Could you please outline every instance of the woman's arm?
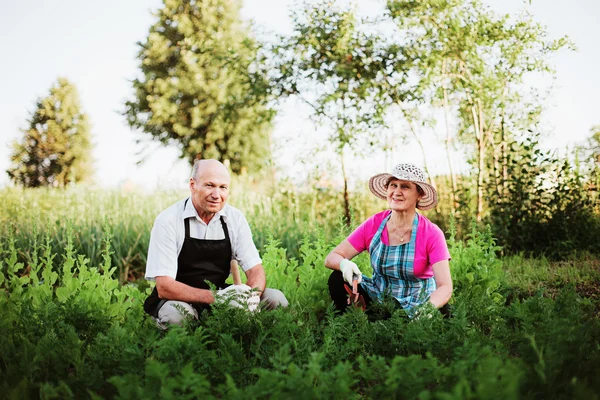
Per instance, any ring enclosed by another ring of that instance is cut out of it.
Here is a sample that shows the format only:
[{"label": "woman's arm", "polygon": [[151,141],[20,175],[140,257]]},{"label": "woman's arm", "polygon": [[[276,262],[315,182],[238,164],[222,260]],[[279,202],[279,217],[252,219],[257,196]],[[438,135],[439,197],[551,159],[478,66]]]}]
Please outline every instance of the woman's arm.
[{"label": "woman's arm", "polygon": [[325,266],[330,269],[335,270],[339,270],[340,263],[344,258],[349,260],[356,256],[359,252],[352,246],[348,240],[344,240],[328,254],[325,260]]},{"label": "woman's arm", "polygon": [[443,260],[434,264],[432,267],[437,288],[431,295],[429,301],[437,308],[444,306],[448,302],[452,295],[453,287],[448,260]]}]

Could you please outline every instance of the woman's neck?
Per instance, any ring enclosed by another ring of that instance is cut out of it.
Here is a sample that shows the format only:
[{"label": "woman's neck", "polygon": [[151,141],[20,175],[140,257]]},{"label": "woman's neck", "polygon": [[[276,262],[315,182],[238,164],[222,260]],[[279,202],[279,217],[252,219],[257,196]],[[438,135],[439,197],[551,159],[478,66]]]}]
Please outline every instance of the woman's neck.
[{"label": "woman's neck", "polygon": [[412,224],[416,214],[416,210],[404,211],[395,211],[393,209],[390,217],[390,221],[397,227],[407,227]]}]

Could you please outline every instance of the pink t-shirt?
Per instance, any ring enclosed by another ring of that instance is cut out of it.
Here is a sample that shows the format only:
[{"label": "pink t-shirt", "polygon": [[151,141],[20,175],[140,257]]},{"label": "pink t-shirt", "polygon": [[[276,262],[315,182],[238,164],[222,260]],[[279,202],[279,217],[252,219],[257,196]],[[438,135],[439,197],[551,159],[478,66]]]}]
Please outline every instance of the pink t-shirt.
[{"label": "pink t-shirt", "polygon": [[[421,214],[418,214],[418,227],[416,237],[414,266],[413,268],[415,276],[422,279],[426,279],[433,276],[432,265],[440,261],[451,259],[443,232],[440,228]],[[370,217],[357,228],[347,239],[354,248],[359,252],[369,250],[371,241],[382,222],[391,212],[391,210],[385,210]],[[385,245],[389,245],[387,229],[383,228],[381,239]]]}]

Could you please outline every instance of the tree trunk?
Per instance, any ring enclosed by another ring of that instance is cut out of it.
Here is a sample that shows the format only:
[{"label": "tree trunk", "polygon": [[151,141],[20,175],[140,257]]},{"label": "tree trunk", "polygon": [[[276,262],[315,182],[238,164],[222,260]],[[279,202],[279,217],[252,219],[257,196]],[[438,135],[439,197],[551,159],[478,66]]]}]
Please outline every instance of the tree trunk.
[{"label": "tree trunk", "polygon": [[505,121],[503,115],[502,120],[501,132],[502,138],[501,137],[502,160],[502,183],[503,181],[502,190],[502,196],[506,195],[507,190],[508,186],[508,152],[505,129]]},{"label": "tree trunk", "polygon": [[412,122],[406,115],[406,114],[399,103],[400,109],[401,109],[406,120],[409,125],[409,127],[419,146],[423,157],[423,167],[428,178],[429,182],[432,186],[436,187],[432,174],[430,174],[427,162],[427,159],[424,147],[417,134]]},{"label": "tree trunk", "polygon": [[471,108],[472,113],[477,144],[478,150],[478,160],[477,183],[477,206],[476,219],[479,223],[482,219],[483,209],[483,182],[484,160],[484,148],[485,150],[484,141],[484,136],[481,129],[481,122],[474,104]]},{"label": "tree trunk", "polygon": [[[454,174],[453,169],[451,155],[451,143],[452,139],[449,124],[449,113],[448,104],[447,91],[445,83],[445,76],[443,76],[443,97],[444,108],[445,122],[447,135],[445,143],[446,147],[447,157],[452,189],[451,194],[451,210],[453,215],[455,214],[458,206],[456,198],[457,188],[456,178]],[[444,60],[443,70],[444,68],[443,75],[445,72],[446,59]]]},{"label": "tree trunk", "polygon": [[343,174],[344,186],[343,194],[344,202],[345,222],[347,226],[351,226],[351,220],[349,200],[348,186],[347,177],[344,158],[344,153],[343,148],[340,154],[342,171]]},{"label": "tree trunk", "polygon": [[484,145],[483,140],[478,140],[479,153],[479,161],[477,185],[477,191],[478,195],[477,200],[477,213],[476,218],[479,223],[482,219],[483,209],[483,183],[484,161],[485,149]]}]

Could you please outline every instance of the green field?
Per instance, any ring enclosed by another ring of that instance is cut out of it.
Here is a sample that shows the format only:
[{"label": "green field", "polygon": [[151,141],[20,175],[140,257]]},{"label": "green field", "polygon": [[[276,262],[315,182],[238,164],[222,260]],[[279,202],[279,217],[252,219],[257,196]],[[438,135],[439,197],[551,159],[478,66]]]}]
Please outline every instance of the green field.
[{"label": "green field", "polygon": [[[475,228],[460,241],[448,232],[455,292],[451,301],[453,317],[445,319],[440,315],[414,321],[384,305],[368,316],[358,310],[334,318],[326,287],[329,272],[323,265],[324,256],[349,232],[341,223],[332,195],[315,204],[309,194],[260,194],[232,196],[251,222],[267,274],[268,285],[283,290],[291,302],[288,309],[249,315],[241,310],[216,307],[213,314],[160,333],[141,308],[149,289],[142,276],[150,228],[157,213],[186,193],[146,194],[121,194],[79,189],[62,191],[5,189],[0,194],[3,207],[0,213],[0,388],[3,398],[300,398],[501,399],[598,398],[600,387],[600,264],[596,258],[583,256],[559,262],[515,256],[501,258],[491,234],[484,228]],[[355,208],[356,220],[364,218],[377,204]],[[369,204],[357,193],[353,204]],[[361,257],[358,264],[367,272],[367,258]]]}]

